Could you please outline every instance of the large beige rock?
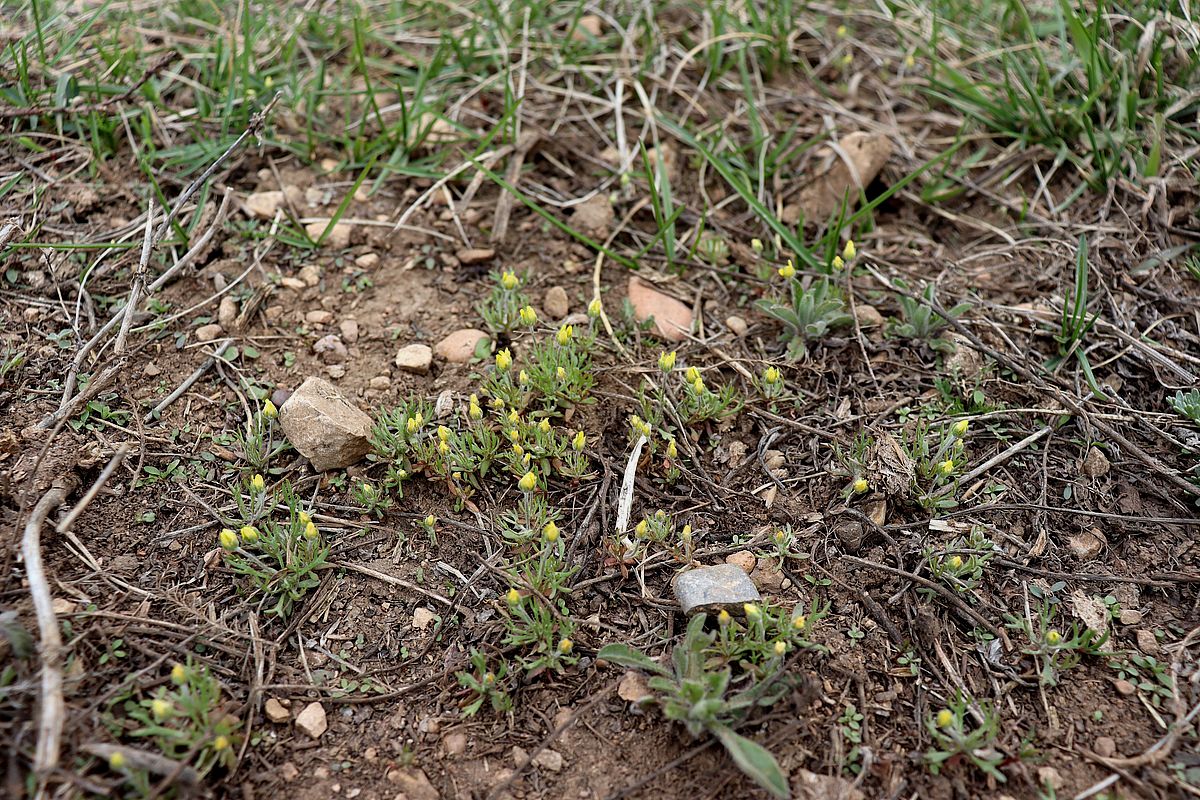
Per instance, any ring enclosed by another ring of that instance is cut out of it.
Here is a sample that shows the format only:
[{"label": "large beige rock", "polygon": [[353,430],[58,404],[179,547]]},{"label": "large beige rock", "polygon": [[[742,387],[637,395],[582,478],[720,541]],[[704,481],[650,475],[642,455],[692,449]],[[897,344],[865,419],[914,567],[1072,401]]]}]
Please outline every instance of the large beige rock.
[{"label": "large beige rock", "polygon": [[628,279],[628,296],[639,323],[653,317],[657,334],[667,341],[672,342],[683,341],[691,331],[693,320],[692,309],[680,301],[661,292],[635,276]]},{"label": "large beige rock", "polygon": [[368,439],[372,424],[371,418],[339,394],[335,387],[321,378],[309,377],[288,399],[279,410],[279,419],[285,435],[300,454],[309,459],[316,470],[321,471],[351,466],[370,451]]},{"label": "large beige rock", "polygon": [[452,363],[468,363],[474,355],[476,347],[480,341],[489,338],[487,333],[477,329],[467,328],[452,332],[437,344],[435,350],[436,354],[443,359]]},{"label": "large beige rock", "polygon": [[801,189],[797,203],[784,208],[783,222],[794,225],[802,214],[806,222],[820,224],[841,208],[844,199],[849,210],[856,205],[862,190],[875,179],[893,152],[893,145],[887,135],[862,132],[852,132],[841,139],[836,149],[827,146],[820,152],[818,163],[825,169]]},{"label": "large beige rock", "polygon": [[298,730],[313,739],[318,739],[327,729],[327,720],[326,713],[321,703],[317,702],[312,702],[302,710],[295,720],[295,725]]}]

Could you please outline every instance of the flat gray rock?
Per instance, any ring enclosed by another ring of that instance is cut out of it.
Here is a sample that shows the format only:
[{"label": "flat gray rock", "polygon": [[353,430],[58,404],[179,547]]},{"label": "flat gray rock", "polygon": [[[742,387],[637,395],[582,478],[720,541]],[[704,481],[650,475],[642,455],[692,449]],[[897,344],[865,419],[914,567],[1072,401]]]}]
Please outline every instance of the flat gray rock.
[{"label": "flat gray rock", "polygon": [[720,564],[687,571],[676,576],[672,583],[675,596],[685,614],[717,612],[724,610],[734,613],[741,613],[744,604],[761,602],[759,591],[742,568],[734,564]]},{"label": "flat gray rock", "polygon": [[373,424],[371,418],[341,395],[334,386],[321,378],[309,377],[287,400],[279,409],[279,418],[284,434],[299,453],[310,460],[314,468],[319,471],[342,468],[354,464],[370,451],[370,445],[367,438]]}]

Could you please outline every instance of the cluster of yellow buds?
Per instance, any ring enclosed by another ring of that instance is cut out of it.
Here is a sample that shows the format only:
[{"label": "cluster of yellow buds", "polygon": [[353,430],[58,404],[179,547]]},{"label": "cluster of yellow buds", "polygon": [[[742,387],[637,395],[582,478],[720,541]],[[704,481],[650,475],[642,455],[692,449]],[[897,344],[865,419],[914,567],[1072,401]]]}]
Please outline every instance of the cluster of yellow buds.
[{"label": "cluster of yellow buds", "polygon": [[249,544],[253,544],[257,542],[259,538],[259,532],[255,526],[247,525],[240,528],[240,536],[243,541]]},{"label": "cluster of yellow buds", "polygon": [[559,383],[565,383],[568,376],[566,371],[563,366],[558,366],[555,373],[556,379]]},{"label": "cluster of yellow buds", "polygon": [[428,530],[432,530],[435,526],[437,521],[437,517],[433,513],[429,513],[422,521],[423,527]]},{"label": "cluster of yellow buds", "polygon": [[790,279],[795,277],[797,271],[791,259],[789,259],[785,265],[778,270],[778,274],[785,279]]},{"label": "cluster of yellow buds", "polygon": [[573,641],[567,637],[560,640],[558,647],[559,651],[562,655],[569,655],[573,649]]},{"label": "cluster of yellow buds", "polygon": [[630,419],[631,426],[635,432],[647,439],[651,439],[653,432],[652,428],[648,423],[641,419],[639,415],[633,414]]},{"label": "cluster of yellow buds", "polygon": [[171,714],[173,707],[169,701],[163,698],[156,698],[151,703],[151,712],[156,720],[161,720]]},{"label": "cluster of yellow buds", "polygon": [[762,614],[761,610],[755,603],[747,603],[743,605],[743,610],[748,620],[752,622],[758,620]]},{"label": "cluster of yellow buds", "polygon": [[720,626],[724,627],[728,625],[731,621],[731,616],[726,609],[721,609],[718,615],[718,622]]},{"label": "cluster of yellow buds", "polygon": [[537,427],[540,433],[547,434],[551,431],[551,424],[548,418],[542,418],[539,422]]},{"label": "cluster of yellow buds", "polygon": [[108,758],[108,764],[110,768],[115,771],[120,771],[124,769],[127,763],[127,759],[123,753],[119,751],[113,751]]},{"label": "cluster of yellow buds", "polygon": [[648,521],[644,518],[635,525],[635,533],[639,538],[643,538],[647,535],[649,526]]},{"label": "cluster of yellow buds", "polygon": [[532,327],[537,322],[537,315],[532,306],[526,305],[519,310],[518,314],[521,324]]},{"label": "cluster of yellow buds", "polygon": [[969,427],[969,421],[965,419],[955,422],[951,428],[951,431],[953,435],[960,438],[965,435]]},{"label": "cluster of yellow buds", "polygon": [[780,641],[776,641],[773,647],[775,655],[778,657],[783,657],[787,651],[787,643],[781,640]]},{"label": "cluster of yellow buds", "polygon": [[316,541],[319,537],[319,531],[314,522],[309,518],[305,524],[303,535],[308,541]]},{"label": "cluster of yellow buds", "polygon": [[518,590],[514,587],[508,590],[506,594],[506,602],[511,606],[515,606],[519,604],[521,600],[521,596]]},{"label": "cluster of yellow buds", "polygon": [[666,451],[666,457],[669,459],[674,460],[678,458],[678,450],[675,438],[672,438],[668,440]]},{"label": "cluster of yellow buds", "polygon": [[852,484],[852,489],[855,494],[862,494],[867,492],[869,488],[869,484],[866,478],[860,476],[855,479]]},{"label": "cluster of yellow buds", "polygon": [[[518,380],[521,385],[527,385],[530,381],[530,377],[525,369],[521,369],[518,374]],[[503,401],[500,401],[502,408]]]},{"label": "cluster of yellow buds", "polygon": [[937,714],[935,720],[937,727],[942,728],[948,728],[953,724],[955,717],[953,713],[948,709],[942,709]]},{"label": "cluster of yellow buds", "polygon": [[797,631],[804,631],[807,625],[807,617],[802,614],[794,616],[793,621],[793,628]]},{"label": "cluster of yellow buds", "polygon": [[250,489],[255,493],[262,493],[265,489],[265,480],[261,474],[254,474],[250,481]]},{"label": "cluster of yellow buds", "polygon": [[495,358],[496,367],[501,371],[506,371],[511,367],[513,362],[511,354],[508,348],[505,348],[496,353]]},{"label": "cluster of yellow buds", "polygon": [[781,371],[777,368],[772,366],[765,369],[763,373],[763,382],[771,387],[781,382],[782,378]]},{"label": "cluster of yellow buds", "polygon": [[847,262],[852,261],[856,255],[856,248],[853,240],[848,240],[840,255],[835,255],[831,263],[833,271],[840,271],[845,267]]},{"label": "cluster of yellow buds", "polygon": [[519,278],[510,270],[506,270],[502,272],[500,280],[500,285],[506,290],[510,291],[516,289],[520,284]]},{"label": "cluster of yellow buds", "polygon": [[685,545],[690,545],[693,537],[693,531],[692,527],[689,523],[684,525],[681,531],[681,538]]},{"label": "cluster of yellow buds", "polygon": [[178,685],[182,685],[187,681],[188,675],[187,669],[182,663],[177,663],[173,665],[171,672],[171,679],[174,684]]},{"label": "cluster of yellow buds", "polygon": [[560,327],[556,334],[556,341],[561,346],[565,346],[570,342],[573,337],[573,325],[567,325]]},{"label": "cluster of yellow buds", "polygon": [[473,394],[469,396],[468,416],[471,420],[478,421],[482,419],[483,415],[482,407],[480,407],[477,395]]},{"label": "cluster of yellow buds", "polygon": [[1061,634],[1056,630],[1052,629],[1046,633],[1045,639],[1048,644],[1052,646],[1059,644],[1061,642],[1062,638]]},{"label": "cluster of yellow buds", "polygon": [[585,448],[587,439],[583,430],[579,430],[575,435],[572,441],[572,447],[577,452],[582,452]]},{"label": "cluster of yellow buds", "polygon": [[424,423],[424,418],[422,413],[418,411],[416,414],[408,418],[406,422],[406,431],[410,434],[416,433]]},{"label": "cluster of yellow buds", "polygon": [[960,555],[955,554],[947,560],[947,564],[952,570],[957,571],[963,567],[964,561]]},{"label": "cluster of yellow buds", "polygon": [[951,458],[946,460],[939,462],[937,466],[937,472],[943,476],[948,476],[954,471],[954,462]]},{"label": "cluster of yellow buds", "polygon": [[676,363],[677,351],[673,351],[661,353],[658,359],[658,368],[664,373],[670,373],[674,368]]},{"label": "cluster of yellow buds", "polygon": [[225,735],[217,735],[213,741],[213,749],[219,752],[230,747],[230,740]]}]

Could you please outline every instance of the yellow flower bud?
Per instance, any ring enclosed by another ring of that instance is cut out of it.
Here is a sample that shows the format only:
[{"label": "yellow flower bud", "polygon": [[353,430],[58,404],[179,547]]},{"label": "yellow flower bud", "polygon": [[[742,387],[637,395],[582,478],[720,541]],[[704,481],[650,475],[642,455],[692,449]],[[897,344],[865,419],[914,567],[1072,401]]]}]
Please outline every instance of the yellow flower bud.
[{"label": "yellow flower bud", "polygon": [[121,770],[125,767],[127,762],[124,754],[118,751],[115,751],[110,754],[108,761],[109,767],[113,770],[117,771]]},{"label": "yellow flower bud", "polygon": [[572,441],[572,447],[577,452],[582,452],[586,445],[586,436],[583,430],[579,430],[575,435]]},{"label": "yellow flower bud", "polygon": [[406,431],[410,434],[416,433],[420,425],[416,417],[409,417],[406,422]]},{"label": "yellow flower bud", "polygon": [[535,311],[532,307],[527,305],[519,310],[519,319],[522,324],[528,326],[533,326],[537,320],[537,316]]},{"label": "yellow flower bud", "polygon": [[763,378],[764,382],[770,385],[774,385],[780,382],[782,376],[779,370],[774,367],[768,367],[763,374]]},{"label": "yellow flower bud", "polygon": [[477,421],[482,419],[483,415],[481,407],[475,403],[469,404],[468,413],[469,418]]},{"label": "yellow flower bud", "polygon": [[226,528],[220,531],[219,536],[219,542],[222,548],[228,551],[236,550],[239,543],[237,535],[233,530]]},{"label": "yellow flower bud", "polygon": [[856,248],[853,240],[848,240],[842,252],[842,257],[848,261],[856,257]]},{"label": "yellow flower bud", "polygon": [[278,416],[278,411],[276,407],[270,399],[267,399],[264,403],[262,411],[262,416],[268,419],[273,419]]},{"label": "yellow flower bud", "polygon": [[937,466],[937,470],[941,475],[946,476],[950,475],[953,471],[954,467],[954,462],[950,458],[941,462]]},{"label": "yellow flower bud", "polygon": [[1049,630],[1045,637],[1048,644],[1052,645],[1056,645],[1061,642],[1062,637],[1060,633],[1056,630]]},{"label": "yellow flower bud", "polygon": [[685,372],[685,380],[689,383],[693,383],[698,380],[701,380],[701,375],[698,369],[693,366],[689,366]]},{"label": "yellow flower bud", "polygon": [[483,684],[489,687],[494,685],[496,681],[496,677],[494,673],[489,671],[483,677]]},{"label": "yellow flower bud", "polygon": [[781,545],[785,543],[787,538],[786,532],[782,529],[776,529],[773,535],[774,540],[776,543]]},{"label": "yellow flower bud", "polygon": [[177,663],[172,667],[171,676],[171,680],[177,685],[181,685],[187,681],[187,669],[183,664]]},{"label": "yellow flower bud", "polygon": [[443,455],[449,454],[451,448],[446,441],[440,441],[438,445],[438,452]]},{"label": "yellow flower bud", "polygon": [[520,282],[516,275],[511,271],[506,270],[502,272],[500,283],[505,290],[512,290],[518,287]]},{"label": "yellow flower bud", "polygon": [[431,529],[435,526],[437,519],[434,514],[430,513],[425,517],[424,522],[425,527]]},{"label": "yellow flower bud", "polygon": [[675,460],[678,456],[678,451],[675,439],[670,439],[666,449],[666,456],[670,459]]},{"label": "yellow flower bud", "polygon": [[446,442],[451,432],[449,428],[443,425],[439,425],[437,429],[437,434],[439,441]]},{"label": "yellow flower bud", "polygon": [[310,515],[304,511],[300,511],[298,514],[298,520],[302,526],[306,526],[312,521]]},{"label": "yellow flower bud", "polygon": [[831,267],[834,272],[840,271],[845,268],[845,263],[843,259],[839,256],[835,255],[831,262]]},{"label": "yellow flower bud", "polygon": [[518,485],[521,490],[527,492],[533,492],[537,487],[537,478],[531,471],[525,473],[519,480]]},{"label": "yellow flower bud", "polygon": [[603,307],[601,302],[597,297],[589,303],[587,310],[589,317],[593,318],[597,318],[601,315]]},{"label": "yellow flower bud", "polygon": [[316,540],[319,536],[319,530],[311,520],[305,527],[303,534],[304,537],[309,540]]},{"label": "yellow flower bud", "polygon": [[728,625],[731,620],[731,616],[727,610],[723,609],[718,613],[718,623],[723,627]]},{"label": "yellow flower bud", "polygon": [[961,556],[957,555],[953,555],[948,559],[948,564],[951,569],[956,571],[962,568],[964,562]]},{"label": "yellow flower bud", "polygon": [[530,382],[530,377],[526,370],[522,369],[518,374],[518,379],[520,384],[525,385]]},{"label": "yellow flower bud", "polygon": [[514,443],[512,449],[513,452],[518,456],[523,456],[525,452],[523,447],[519,443]]},{"label": "yellow flower bud", "polygon": [[904,62],[905,67],[910,69],[915,65],[916,61],[914,55],[910,53],[905,57]]},{"label": "yellow flower bud", "polygon": [[964,436],[969,427],[969,421],[964,419],[956,422],[951,429],[953,435],[960,437]]},{"label": "yellow flower bud", "polygon": [[543,529],[543,535],[547,543],[553,544],[559,540],[559,529],[553,520],[547,522]]},{"label": "yellow flower bud", "polygon": [[685,524],[681,532],[681,538],[685,543],[689,543],[691,541],[693,532],[691,524]]},{"label": "yellow flower bud", "polygon": [[499,351],[495,357],[495,364],[499,370],[504,371],[510,368],[512,364],[512,358],[508,347]]},{"label": "yellow flower bud", "polygon": [[801,614],[794,617],[793,622],[793,627],[798,631],[802,631],[806,628],[807,622],[806,616]]},{"label": "yellow flower bud", "polygon": [[251,490],[255,492],[262,492],[265,488],[265,482],[263,476],[260,474],[256,474],[251,478],[250,485]]},{"label": "yellow flower bud", "polygon": [[670,351],[669,353],[665,352],[661,354],[658,359],[658,365],[660,370],[665,373],[668,373],[672,371],[675,365],[677,356],[677,351]]},{"label": "yellow flower bud", "polygon": [[570,342],[573,336],[573,325],[563,325],[558,331],[556,335],[556,340],[560,346],[565,346]]},{"label": "yellow flower bud", "polygon": [[642,519],[635,527],[635,534],[639,537],[646,537],[648,530],[648,522],[646,519]]},{"label": "yellow flower bud", "polygon": [[171,712],[172,706],[170,702],[162,698],[155,698],[151,704],[151,711],[155,719],[163,719]]},{"label": "yellow flower bud", "polygon": [[257,542],[259,535],[258,530],[253,526],[248,525],[242,527],[240,530],[240,535],[243,541],[249,544]]},{"label": "yellow flower bud", "polygon": [[573,641],[567,637],[560,640],[558,648],[563,655],[569,654],[573,648]]},{"label": "yellow flower bud", "polygon": [[853,480],[852,489],[855,494],[862,494],[868,491],[869,487],[868,481],[862,477]]},{"label": "yellow flower bud", "polygon": [[509,414],[507,416],[508,421],[514,424],[518,424],[521,420],[518,412],[515,408],[510,410]]},{"label": "yellow flower bud", "polygon": [[506,594],[506,600],[508,604],[514,606],[520,603],[521,599],[521,595],[515,587],[514,588],[510,588]]},{"label": "yellow flower bud", "polygon": [[230,745],[229,739],[223,735],[218,735],[213,742],[213,750],[220,751],[227,749]]},{"label": "yellow flower bud", "polygon": [[792,279],[796,274],[796,270],[791,260],[789,259],[785,266],[778,269],[778,274],[785,279]]},{"label": "yellow flower bud", "polygon": [[941,709],[936,716],[936,723],[939,728],[948,728],[954,721],[954,714],[948,709]]},{"label": "yellow flower bud", "polygon": [[753,238],[751,241],[751,248],[754,253],[759,254],[763,253],[764,247],[763,242],[757,238]]},{"label": "yellow flower bud", "polygon": [[840,25],[836,28],[835,33],[838,38],[845,38],[847,34],[847,29],[845,25]]},{"label": "yellow flower bud", "polygon": [[761,610],[756,604],[750,603],[743,604],[743,609],[747,619],[753,621],[761,617]]},{"label": "yellow flower bud", "polygon": [[776,656],[781,657],[785,655],[787,651],[787,644],[783,641],[777,641],[774,645],[774,652]]},{"label": "yellow flower bud", "polygon": [[501,410],[505,407],[505,403],[503,399],[499,398],[493,398],[489,404],[492,408]]},{"label": "yellow flower bud", "polygon": [[697,380],[691,383],[690,386],[693,392],[698,395],[703,393],[706,387],[702,379],[697,377]]},{"label": "yellow flower bud", "polygon": [[561,383],[566,381],[568,376],[567,372],[564,367],[560,366],[556,368],[555,376],[557,381]]},{"label": "yellow flower bud", "polygon": [[542,433],[549,433],[551,429],[551,424],[547,418],[543,418],[538,425],[538,430]]}]

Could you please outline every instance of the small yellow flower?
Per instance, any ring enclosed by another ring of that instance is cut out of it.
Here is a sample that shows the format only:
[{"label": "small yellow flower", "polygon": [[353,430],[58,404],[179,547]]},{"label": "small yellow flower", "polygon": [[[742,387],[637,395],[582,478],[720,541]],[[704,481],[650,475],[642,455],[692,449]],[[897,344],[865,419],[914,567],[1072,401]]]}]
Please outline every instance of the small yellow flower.
[{"label": "small yellow flower", "polygon": [[676,442],[674,439],[670,439],[667,444],[666,453],[667,458],[674,460],[678,457],[678,451]]},{"label": "small yellow flower", "polygon": [[953,555],[948,560],[948,564],[951,569],[956,571],[962,568],[964,562],[961,556],[957,555]]},{"label": "small yellow flower", "polygon": [[537,487],[537,478],[531,471],[525,473],[519,480],[518,485],[521,490],[527,492],[533,492]]},{"label": "small yellow flower", "polygon": [[690,543],[693,533],[691,524],[685,524],[681,532],[681,536],[682,540],[686,543]]},{"label": "small yellow flower", "polygon": [[227,749],[230,745],[229,739],[223,735],[218,735],[213,742],[213,750],[220,751]]},{"label": "small yellow flower", "polygon": [[835,255],[831,262],[832,271],[837,272],[841,270],[845,267],[845,263],[843,259],[839,256]]},{"label": "small yellow flower", "polygon": [[698,369],[694,366],[689,366],[685,372],[685,378],[686,382],[691,383],[701,379],[701,375]]},{"label": "small yellow flower", "polygon": [[847,29],[845,25],[840,25],[836,28],[835,33],[838,38],[845,38],[847,34]]},{"label": "small yellow flower", "polygon": [[705,390],[705,384],[701,378],[697,378],[690,386],[694,393],[698,395],[703,393]]},{"label": "small yellow flower", "polygon": [[937,466],[937,470],[941,475],[946,476],[950,475],[953,471],[954,467],[954,462],[950,458],[941,462]]},{"label": "small yellow flower", "polygon": [[300,511],[298,514],[298,519],[301,525],[306,526],[312,521],[310,515],[304,511]]},{"label": "small yellow flower", "polygon": [[523,447],[518,443],[513,443],[512,450],[516,456],[523,456],[525,452]]},{"label": "small yellow flower", "polygon": [[1053,645],[1057,645],[1061,641],[1062,637],[1060,633],[1056,630],[1049,630],[1045,637],[1048,644]]},{"label": "small yellow flower", "polygon": [[505,290],[513,290],[519,286],[520,282],[514,272],[506,270],[502,272],[500,283]]},{"label": "small yellow flower", "polygon": [[510,410],[509,414],[507,416],[508,421],[514,424],[519,424],[521,420],[518,412],[515,408]]},{"label": "small yellow flower", "polygon": [[841,59],[844,66],[848,66],[852,63],[853,59],[853,54],[850,52],[846,52]]},{"label": "small yellow flower", "polygon": [[493,408],[502,410],[505,406],[504,400],[500,398],[494,398],[489,402],[489,406]]},{"label": "small yellow flower", "polygon": [[547,522],[543,529],[543,535],[547,543],[553,544],[559,540],[559,529],[553,520]]},{"label": "small yellow flower", "polygon": [[785,655],[787,651],[787,644],[783,641],[777,641],[774,645],[774,652],[776,656],[781,657]]},{"label": "small yellow flower", "polygon": [[960,437],[964,436],[969,427],[969,421],[964,419],[956,422],[951,429],[953,435]]},{"label": "small yellow flower", "polygon": [[536,323],[537,319],[536,311],[531,306],[527,305],[519,310],[519,317],[521,324],[528,326],[532,326]]},{"label": "small yellow flower", "polygon": [[177,685],[181,685],[187,681],[187,669],[183,664],[177,663],[172,667],[171,676],[171,681]]},{"label": "small yellow flower", "polygon": [[646,537],[648,530],[648,522],[646,519],[642,519],[635,527],[635,534],[639,537]]},{"label": "small yellow flower", "polygon": [[237,535],[234,531],[228,528],[223,528],[219,534],[219,542],[222,548],[228,551],[236,550],[239,544]]},{"label": "small yellow flower", "polygon": [[779,268],[778,273],[780,276],[786,279],[792,279],[796,274],[796,269],[790,258],[784,267]]},{"label": "small yellow flower", "polygon": [[748,620],[755,621],[761,616],[761,610],[756,604],[750,603],[743,604],[743,609]]},{"label": "small yellow flower", "polygon": [[763,242],[757,238],[753,238],[751,241],[751,248],[755,254],[760,254],[763,252],[764,248]]},{"label": "small yellow flower", "polygon": [[438,450],[440,454],[444,455],[448,455],[450,451],[450,447],[446,441],[440,441],[438,445]]},{"label": "small yellow flower", "polygon": [[523,369],[518,372],[518,379],[520,384],[525,385],[530,382],[530,377],[526,370]]},{"label": "small yellow flower", "polygon": [[847,261],[854,259],[856,255],[856,247],[854,242],[852,239],[847,241],[842,252],[842,257]]},{"label": "small yellow flower", "polygon": [[862,494],[868,491],[869,487],[868,481],[862,477],[853,480],[852,489],[855,494]]},{"label": "small yellow flower", "polygon": [[570,654],[573,648],[573,641],[567,637],[560,640],[558,647],[559,651],[564,655]]},{"label": "small yellow flower", "polygon": [[172,706],[170,702],[162,698],[157,698],[152,701],[151,706],[152,713],[155,718],[160,720],[166,717],[172,711]]},{"label": "small yellow flower", "polygon": [[727,610],[723,609],[718,613],[718,623],[723,627],[728,625],[731,620],[731,616]]},{"label": "small yellow flower", "polygon": [[661,353],[658,359],[658,366],[661,371],[665,373],[671,372],[676,364],[677,352],[673,350],[668,353],[666,352]]},{"label": "small yellow flower", "polygon": [[251,478],[250,485],[251,490],[255,492],[262,492],[265,488],[265,482],[263,476],[260,474],[256,474]]},{"label": "small yellow flower", "polygon": [[508,370],[512,364],[512,358],[508,347],[499,351],[495,357],[495,363],[498,369],[502,371]]},{"label": "small yellow flower", "polygon": [[496,680],[496,677],[494,673],[489,671],[483,677],[483,684],[489,687],[495,684]]},{"label": "small yellow flower", "polygon": [[416,417],[409,417],[406,423],[406,430],[409,434],[413,434],[417,432],[420,426],[420,424]]},{"label": "small yellow flower", "polygon": [[316,540],[319,536],[319,530],[312,521],[309,521],[305,527],[303,534],[304,537],[309,540]]},{"label": "small yellow flower", "polygon": [[566,381],[568,376],[566,371],[564,367],[560,366],[556,368],[556,380],[562,383]]},{"label": "small yellow flower", "polygon": [[108,762],[110,768],[117,771],[122,770],[126,764],[126,758],[123,753],[117,751],[110,754]]},{"label": "small yellow flower", "polygon": [[599,298],[595,298],[589,304],[587,310],[589,317],[593,318],[597,318],[601,315],[603,308],[602,304]]},{"label": "small yellow flower", "polygon": [[521,596],[518,590],[515,588],[510,588],[506,594],[506,600],[509,605],[514,606],[520,603],[521,599]]},{"label": "small yellow flower", "polygon": [[250,544],[257,542],[259,535],[258,530],[253,526],[248,525],[242,527],[240,530],[240,535],[243,541]]},{"label": "small yellow flower", "polygon": [[268,419],[274,419],[278,414],[278,410],[271,400],[267,399],[264,404],[262,411],[262,416]]},{"label": "small yellow flower", "polygon": [[579,430],[575,435],[572,441],[572,447],[577,452],[582,452],[585,448],[587,439],[583,430]]},{"label": "small yellow flower", "polygon": [[777,545],[782,545],[786,543],[787,536],[786,532],[782,529],[776,529],[773,535],[774,540]]},{"label": "small yellow flower", "polygon": [[939,728],[948,728],[954,721],[954,714],[948,709],[941,709],[936,716],[936,723]]},{"label": "small yellow flower", "polygon": [[910,69],[915,66],[916,62],[914,55],[910,53],[905,57],[904,62],[904,66]]},{"label": "small yellow flower", "polygon": [[573,325],[563,325],[558,331],[556,335],[556,340],[560,346],[565,346],[570,342],[573,336]]},{"label": "small yellow flower", "polygon": [[449,436],[451,432],[449,428],[443,425],[439,425],[437,429],[437,436],[439,440],[443,442],[447,441]]},{"label": "small yellow flower", "polygon": [[427,529],[432,529],[436,525],[437,519],[434,514],[430,513],[423,519],[424,525]]},{"label": "small yellow flower", "polygon": [[478,404],[473,402],[469,406],[468,411],[468,415],[470,419],[477,421],[482,419],[483,415],[482,409]]},{"label": "small yellow flower", "polygon": [[793,627],[798,631],[802,631],[806,628],[807,622],[806,616],[801,614],[796,616],[793,620]]},{"label": "small yellow flower", "polygon": [[518,430],[514,428],[508,431],[507,435],[511,442],[515,444],[519,442],[520,438],[520,434]]},{"label": "small yellow flower", "polygon": [[543,418],[538,424],[538,430],[544,434],[549,433],[551,429],[551,425],[548,418]]},{"label": "small yellow flower", "polygon": [[766,384],[770,385],[774,385],[780,382],[782,376],[780,371],[775,367],[768,367],[763,374],[763,379]]}]

